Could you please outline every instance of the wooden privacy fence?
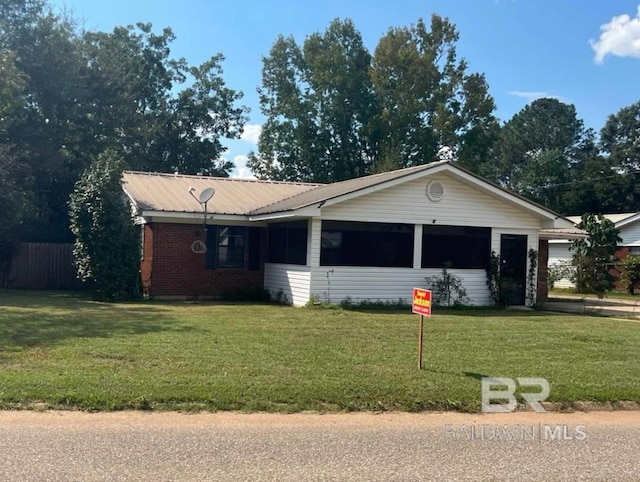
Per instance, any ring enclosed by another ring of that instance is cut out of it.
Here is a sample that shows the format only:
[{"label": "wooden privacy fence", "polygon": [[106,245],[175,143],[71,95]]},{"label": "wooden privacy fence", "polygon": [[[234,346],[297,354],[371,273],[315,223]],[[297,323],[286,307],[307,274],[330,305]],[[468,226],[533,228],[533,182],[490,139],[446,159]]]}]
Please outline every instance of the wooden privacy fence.
[{"label": "wooden privacy fence", "polygon": [[17,253],[12,262],[9,278],[9,288],[59,290],[74,290],[83,289],[84,285],[77,277],[73,261],[73,244],[41,243],[21,243]]}]

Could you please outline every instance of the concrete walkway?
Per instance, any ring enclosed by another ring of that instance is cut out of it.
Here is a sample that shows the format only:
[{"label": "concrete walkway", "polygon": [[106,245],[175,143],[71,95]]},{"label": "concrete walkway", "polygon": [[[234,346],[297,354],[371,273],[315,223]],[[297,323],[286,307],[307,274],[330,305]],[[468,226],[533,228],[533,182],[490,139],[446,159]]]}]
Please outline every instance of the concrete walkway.
[{"label": "concrete walkway", "polygon": [[604,298],[600,299],[596,296],[592,295],[581,295],[564,294],[560,295],[550,295],[548,300],[543,305],[546,310],[571,313],[580,313],[640,320],[640,295],[637,300],[632,299]]}]

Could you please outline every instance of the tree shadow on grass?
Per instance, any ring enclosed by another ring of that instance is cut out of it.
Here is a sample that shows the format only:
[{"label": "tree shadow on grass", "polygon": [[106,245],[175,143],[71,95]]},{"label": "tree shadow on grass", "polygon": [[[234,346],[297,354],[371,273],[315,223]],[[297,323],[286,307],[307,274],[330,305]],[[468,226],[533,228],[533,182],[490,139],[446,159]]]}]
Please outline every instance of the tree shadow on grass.
[{"label": "tree shadow on grass", "polygon": [[462,372],[457,371],[443,370],[431,368],[424,368],[425,371],[442,375],[451,375],[457,377],[465,377],[472,378],[476,380],[480,381],[484,378],[490,378],[489,375],[482,374],[473,372],[462,371]]},{"label": "tree shadow on grass", "polygon": [[39,346],[49,346],[71,338],[103,338],[126,335],[136,335],[164,331],[192,331],[196,328],[181,325],[180,320],[169,314],[166,310],[150,305],[121,303],[117,304],[98,303],[81,294],[37,292],[16,292],[0,291],[0,350],[10,351]]},{"label": "tree shadow on grass", "polygon": [[474,372],[462,372],[464,376],[472,378],[477,380],[481,380],[484,378],[490,378],[489,375],[476,373]]}]

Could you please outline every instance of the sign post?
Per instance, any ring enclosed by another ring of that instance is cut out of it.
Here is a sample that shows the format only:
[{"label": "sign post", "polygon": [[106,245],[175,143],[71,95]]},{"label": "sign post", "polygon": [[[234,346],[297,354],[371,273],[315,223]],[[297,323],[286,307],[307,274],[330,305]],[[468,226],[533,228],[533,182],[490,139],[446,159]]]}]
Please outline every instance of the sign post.
[{"label": "sign post", "polygon": [[423,333],[424,319],[424,315],[420,315],[419,330],[419,336],[418,359],[418,369],[422,371],[423,357]]},{"label": "sign post", "polygon": [[431,291],[418,288],[413,288],[412,307],[412,312],[420,315],[419,332],[418,357],[418,369],[422,370],[423,352],[423,342],[424,320],[424,316],[431,316]]}]

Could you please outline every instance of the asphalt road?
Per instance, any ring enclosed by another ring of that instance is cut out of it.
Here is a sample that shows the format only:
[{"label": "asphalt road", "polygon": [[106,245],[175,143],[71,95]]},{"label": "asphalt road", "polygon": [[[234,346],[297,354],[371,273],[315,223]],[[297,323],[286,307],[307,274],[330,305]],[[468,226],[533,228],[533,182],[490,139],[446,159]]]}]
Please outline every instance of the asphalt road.
[{"label": "asphalt road", "polygon": [[222,413],[218,414],[195,414],[126,412],[92,414],[73,412],[0,412],[0,479],[16,481],[31,480],[79,481],[144,480],[162,481],[207,480],[276,480],[280,481],[333,480],[640,480],[640,412],[558,413],[529,413],[476,415],[454,414],[301,414],[291,415]]}]

